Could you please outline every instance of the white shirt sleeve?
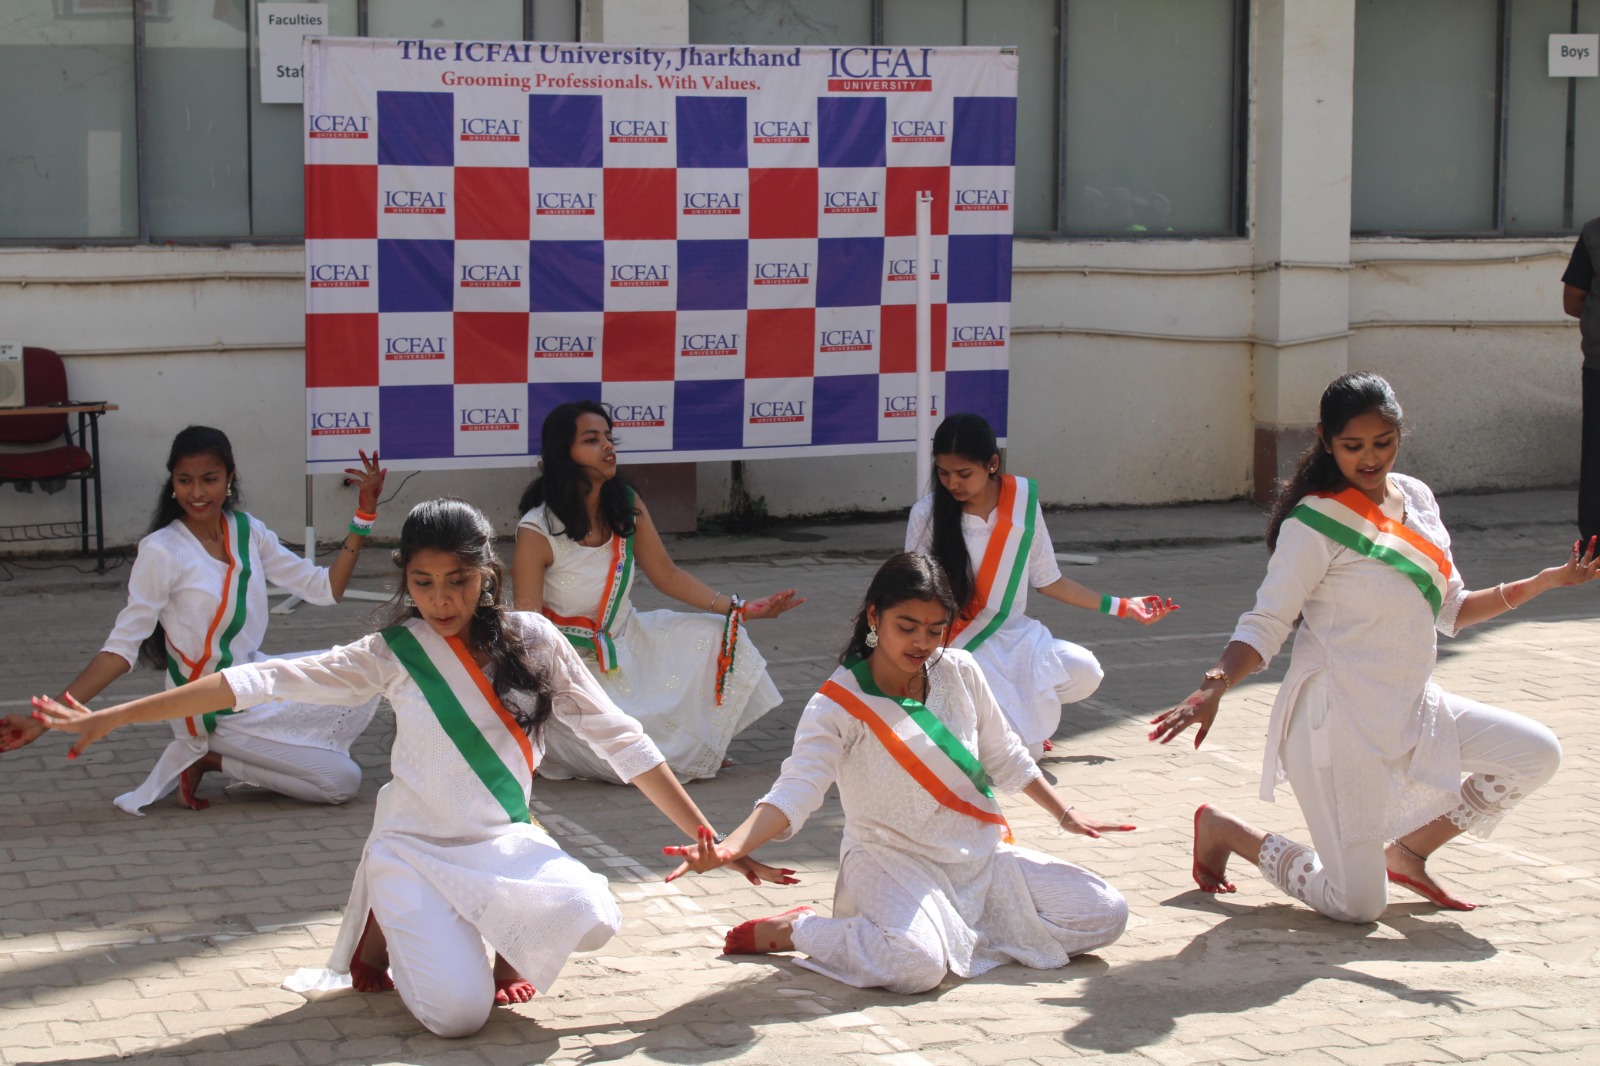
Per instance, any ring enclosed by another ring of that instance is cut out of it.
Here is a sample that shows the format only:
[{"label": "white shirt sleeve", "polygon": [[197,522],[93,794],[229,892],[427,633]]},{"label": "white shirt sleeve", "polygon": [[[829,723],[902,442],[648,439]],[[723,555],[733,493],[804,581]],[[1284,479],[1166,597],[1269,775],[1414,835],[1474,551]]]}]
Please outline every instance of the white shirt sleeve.
[{"label": "white shirt sleeve", "polygon": [[844,731],[854,719],[832,700],[818,693],[809,700],[797,725],[792,751],[782,765],[778,779],[758,802],[773,806],[788,819],[789,827],[772,839],[778,841],[787,840],[801,829],[811,814],[820,807],[829,789],[837,780],[844,748]]},{"label": "white shirt sleeve", "polygon": [[1020,739],[1010,727],[992,694],[980,667],[968,656],[962,655],[957,662],[959,678],[976,710],[978,750],[979,759],[994,786],[1006,792],[1017,793],[1043,774]]},{"label": "white shirt sleeve", "polygon": [[597,754],[608,762],[621,780],[628,782],[665,761],[654,742],[645,734],[638,721],[621,710],[604,691],[568,641],[541,615],[523,612],[516,616],[523,623],[526,641],[550,661],[554,683],[553,713]]},{"label": "white shirt sleeve", "polygon": [[141,540],[129,575],[127,601],[101,650],[115,654],[126,660],[131,668],[136,667],[140,646],[155,630],[161,612],[167,605],[171,591],[171,577],[174,564],[166,550],[151,536]]},{"label": "white shirt sleeve", "polygon": [[1451,565],[1451,571],[1439,613],[1435,620],[1435,628],[1441,634],[1452,637],[1458,634],[1457,620],[1468,591],[1450,549],[1450,536],[1443,523],[1436,498],[1429,487],[1420,480],[1403,476],[1400,480],[1403,487],[1409,489],[1408,504],[1416,506],[1419,512],[1416,522],[1428,530],[1433,540],[1442,548]]},{"label": "white shirt sleeve", "polygon": [[1043,588],[1061,579],[1062,575],[1055,555],[1053,543],[1047,528],[1042,507],[1036,505],[1034,520],[1034,533],[1029,554],[1028,567],[1030,587]]},{"label": "white shirt sleeve", "polygon": [[354,643],[291,659],[275,659],[233,667],[221,672],[235,696],[235,709],[243,710],[274,699],[285,699],[315,705],[358,706],[388,689],[389,685],[404,675],[404,670],[380,634],[371,634]]},{"label": "white shirt sleeve", "polygon": [[1247,644],[1261,656],[1263,669],[1282,647],[1300,616],[1304,602],[1326,575],[1335,546],[1334,542],[1298,520],[1286,520],[1280,528],[1277,546],[1270,558],[1266,577],[1258,590],[1255,606],[1239,619],[1231,640]]},{"label": "white shirt sleeve", "polygon": [[931,554],[933,549],[932,520],[932,495],[923,497],[914,504],[909,515],[903,550],[907,552],[921,552]]},{"label": "white shirt sleeve", "polygon": [[268,581],[312,604],[325,606],[337,603],[332,592],[328,570],[286,548],[274,532],[252,517],[250,523],[252,534],[255,540],[264,575]]}]

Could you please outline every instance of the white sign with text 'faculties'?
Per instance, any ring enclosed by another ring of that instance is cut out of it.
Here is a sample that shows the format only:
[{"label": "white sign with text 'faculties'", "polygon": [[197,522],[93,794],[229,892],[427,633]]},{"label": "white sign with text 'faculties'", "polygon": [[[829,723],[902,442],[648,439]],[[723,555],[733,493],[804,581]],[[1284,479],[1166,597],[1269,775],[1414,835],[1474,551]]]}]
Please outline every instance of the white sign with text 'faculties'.
[{"label": "white sign with text 'faculties'", "polygon": [[257,5],[261,103],[303,103],[303,72],[302,41],[305,36],[325,36],[329,31],[328,4],[263,3]]},{"label": "white sign with text 'faculties'", "polygon": [[1549,36],[1548,71],[1549,77],[1600,77],[1600,34],[1553,34]]}]

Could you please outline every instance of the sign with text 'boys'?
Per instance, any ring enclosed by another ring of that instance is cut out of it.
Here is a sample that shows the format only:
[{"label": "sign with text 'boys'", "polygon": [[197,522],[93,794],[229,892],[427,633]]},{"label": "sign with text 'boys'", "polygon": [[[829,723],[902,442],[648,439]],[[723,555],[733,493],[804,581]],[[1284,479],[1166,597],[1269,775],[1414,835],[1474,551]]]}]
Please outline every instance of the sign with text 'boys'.
[{"label": "sign with text 'boys'", "polygon": [[393,468],[522,466],[538,451],[540,422],[557,403],[588,397],[606,404],[632,462],[908,451],[915,425],[916,190],[933,189],[933,358],[936,411],[976,410],[1005,435],[1015,140],[1016,57],[991,48],[641,46],[320,38],[306,40],[307,443],[310,471],[341,470],[374,446]]}]

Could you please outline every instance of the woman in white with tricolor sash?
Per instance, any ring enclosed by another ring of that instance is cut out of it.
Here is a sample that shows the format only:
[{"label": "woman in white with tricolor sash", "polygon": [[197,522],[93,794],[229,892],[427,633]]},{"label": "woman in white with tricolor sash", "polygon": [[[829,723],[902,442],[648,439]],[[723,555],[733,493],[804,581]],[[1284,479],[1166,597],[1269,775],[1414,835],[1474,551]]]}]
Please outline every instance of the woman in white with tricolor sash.
[{"label": "woman in white with tricolor sash", "polygon": [[1220,660],[1185,701],[1155,717],[1151,739],[1165,744],[1194,724],[1196,748],[1208,733],[1227,689],[1270,661],[1299,622],[1289,665],[1269,720],[1259,797],[1269,802],[1286,779],[1308,823],[1311,846],[1259,829],[1207,804],[1195,811],[1193,878],[1206,893],[1234,892],[1224,867],[1233,854],[1255,864],[1271,883],[1330,918],[1359,924],[1375,920],[1386,908],[1389,882],[1404,885],[1445,909],[1474,909],[1441,886],[1424,865],[1434,851],[1464,831],[1486,838],[1506,813],[1556,771],[1561,747],[1550,730],[1533,720],[1441,690],[1432,679],[1438,632],[1448,636],[1520,606],[1553,587],[1586,583],[1600,572],[1593,540],[1584,551],[1576,543],[1567,561],[1528,578],[1469,592],[1455,565],[1437,503],[1425,483],[1392,471],[1402,434],[1402,410],[1389,384],[1375,373],[1344,374],[1322,396],[1317,438],[1276,501],[1267,537],[1272,556],[1253,609],[1242,616]]},{"label": "woman in white with tricolor sash", "polygon": [[[524,492],[513,567],[513,596],[517,609],[542,612],[569,638],[609,697],[644,727],[681,781],[715,777],[734,737],[782,701],[760,652],[744,630],[744,623],[777,615],[804,602],[791,588],[748,604],[735,594],[714,590],[672,562],[642,499],[619,477],[612,423],[604,407],[594,401],[575,401],[556,406],[542,425],[540,473]],[[615,773],[559,721],[549,729],[541,776],[618,782]],[[631,584],[641,570],[658,591],[696,610],[692,613],[668,610],[637,612],[631,603]]]},{"label": "woman in white with tricolor sash", "polygon": [[1094,654],[1076,644],[1055,638],[1043,624],[1025,614],[1030,588],[1062,603],[1151,624],[1178,607],[1158,596],[1120,597],[1099,594],[1061,575],[1039,501],[1036,481],[1002,473],[996,436],[986,420],[973,413],[954,413],[943,420],[934,433],[932,448],[935,472],[933,491],[912,506],[905,541],[905,550],[928,552],[941,562],[961,610],[952,630],[950,645],[973,654],[1007,720],[1035,758],[1048,749],[1060,723],[1062,706],[1092,696],[1105,676]]},{"label": "woman in white with tricolor sash", "polygon": [[[379,792],[373,824],[326,971],[300,971],[286,985],[300,992],[353,985],[362,992],[396,988],[408,1009],[433,1033],[454,1038],[478,1031],[496,1003],[522,1002],[549,989],[571,952],[598,949],[615,933],[621,917],[605,878],[564,853],[529,811],[529,789],[538,760],[540,728],[554,719],[568,722],[623,779],[633,784],[691,838],[710,826],[665,766],[655,744],[601,692],[570,646],[544,617],[507,611],[491,525],[477,510],[459,500],[432,500],[414,507],[403,526],[397,562],[404,579],[391,626],[349,645],[301,658],[240,665],[170,692],[92,713],[41,698],[34,702],[53,727],[82,734],[74,753],[121,724],[200,714],[222,706],[237,707],[245,717],[262,701],[285,697],[352,705],[385,694],[395,709],[396,733],[391,756],[392,780]],[[742,869],[752,882],[794,883],[789,874],[747,860]]]},{"label": "woman in white with tricolor sash", "polygon": [[[238,509],[238,480],[231,442],[220,429],[191,425],[174,438],[150,533],[141,540],[128,582],[128,600],[102,650],[62,692],[61,701],[88,701],[140,662],[161,671],[169,688],[184,685],[231,665],[267,658],[261,649],[268,622],[268,581],[313,604],[328,605],[340,601],[374,521],[385,477],[376,455],[361,454],[363,469],[345,471],[361,485],[357,512],[337,558],[325,569],[287,549],[262,522]],[[172,722],[174,738],[139,787],[115,798],[117,808],[134,815],[178,787],[183,805],[199,811],[210,805],[196,794],[203,773],[219,770],[234,781],[315,803],[341,804],[356,794],[363,774],[347,752],[376,711],[376,697],[358,707],[332,709],[282,700],[242,718],[223,712]],[[43,732],[43,724],[17,716],[0,740],[0,750],[22,746]]]},{"label": "woman in white with tricolor sash", "polygon": [[1063,831],[1090,837],[1135,827],[1098,822],[1064,805],[1004,719],[971,654],[942,647],[957,606],[938,562],[921,552],[892,557],[875,575],[859,612],[840,667],[807,704],[779,778],[745,821],[721,842],[704,838],[693,846],[664,849],[685,858],[675,877],[689,869],[703,871],[749,854],[769,840],[785,840],[800,830],[836,782],[845,819],[832,918],[803,907],[739,925],[727,934],[726,953],[805,952],[801,964],[844,983],[910,994],[934,989],[950,973],[970,978],[1009,962],[1051,969],[1118,939],[1129,913],[1123,896],[1094,873],[1050,855],[1014,845],[995,791],[1021,792],[1044,809]]}]

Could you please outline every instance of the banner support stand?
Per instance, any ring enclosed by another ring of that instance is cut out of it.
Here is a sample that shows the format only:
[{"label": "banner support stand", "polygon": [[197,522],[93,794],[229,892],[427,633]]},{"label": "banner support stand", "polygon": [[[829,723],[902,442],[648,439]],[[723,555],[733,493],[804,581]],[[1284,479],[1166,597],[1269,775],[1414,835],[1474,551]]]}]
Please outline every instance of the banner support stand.
[{"label": "banner support stand", "polygon": [[924,190],[916,192],[917,273],[916,277],[917,295],[915,325],[916,347],[916,442],[915,483],[912,499],[913,504],[930,490],[932,471],[931,446],[932,430],[931,309],[932,297],[931,274],[932,251],[931,230],[931,213],[934,196],[931,191]]},{"label": "banner support stand", "polygon": [[[307,473],[305,480],[305,535],[304,558],[315,565],[316,559],[316,533],[313,511],[313,475]],[[347,587],[341,599],[371,602],[386,602],[390,597],[382,593],[355,589]],[[301,597],[291,594],[284,602],[270,609],[270,615],[288,615],[303,601]]]}]

